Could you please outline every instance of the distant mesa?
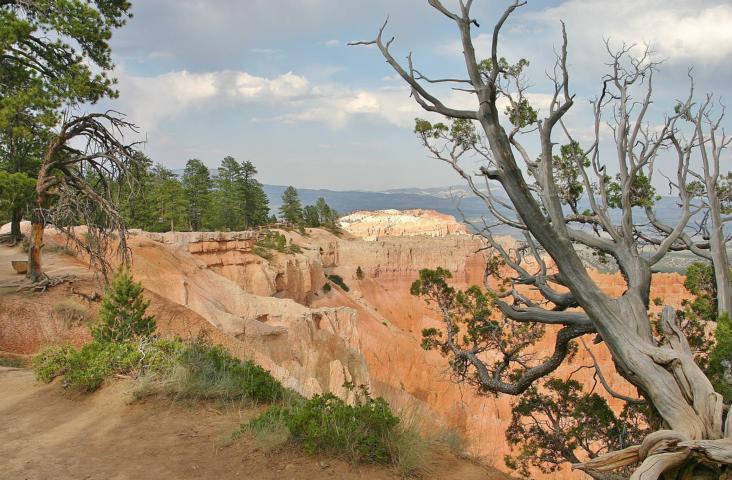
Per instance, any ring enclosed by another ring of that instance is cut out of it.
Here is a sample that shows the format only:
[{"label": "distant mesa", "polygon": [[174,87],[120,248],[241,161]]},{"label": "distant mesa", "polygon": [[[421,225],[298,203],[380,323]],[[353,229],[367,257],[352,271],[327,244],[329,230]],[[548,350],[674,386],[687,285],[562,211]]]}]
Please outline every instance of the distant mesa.
[{"label": "distant mesa", "polygon": [[375,241],[383,237],[408,236],[423,236],[440,237],[450,235],[467,235],[468,231],[465,225],[459,222],[452,216],[432,210],[413,209],[407,210],[386,209],[374,211],[357,211],[340,219],[341,228],[353,235],[368,241]]}]

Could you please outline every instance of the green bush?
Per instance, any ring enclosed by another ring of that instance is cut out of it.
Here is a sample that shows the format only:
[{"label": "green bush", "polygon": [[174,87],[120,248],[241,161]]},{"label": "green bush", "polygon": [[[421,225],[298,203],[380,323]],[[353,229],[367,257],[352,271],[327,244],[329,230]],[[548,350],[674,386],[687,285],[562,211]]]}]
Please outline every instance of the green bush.
[{"label": "green bush", "polygon": [[120,268],[117,272],[103,299],[99,313],[99,322],[92,327],[92,335],[95,341],[104,342],[122,342],[151,335],[155,330],[156,326],[155,317],[144,315],[150,302],[145,300],[142,294],[143,288],[140,283],[134,282],[128,270]]},{"label": "green bush", "polygon": [[64,378],[64,383],[71,387],[88,392],[94,391],[101,387],[105,379],[117,374],[127,374],[138,366],[142,355],[137,348],[137,344],[128,342],[124,343],[93,342],[86,345],[77,352],[70,355],[66,372]]},{"label": "green bush", "polygon": [[386,401],[382,398],[375,399],[365,394],[355,405],[349,405],[341,399],[328,392],[289,408],[273,407],[249,423],[248,427],[257,433],[273,426],[285,424],[290,433],[292,441],[299,443],[309,454],[326,453],[344,456],[353,461],[384,464],[393,462],[392,443],[400,419],[391,411]]},{"label": "green bush", "polygon": [[267,260],[271,260],[273,257],[273,255],[270,250],[266,249],[266,248],[259,245],[254,245],[253,250],[252,248],[253,253]]},{"label": "green bush", "polygon": [[58,376],[64,376],[65,385],[89,392],[98,389],[106,379],[116,374],[128,374],[136,371],[144,380],[138,395],[161,392],[176,398],[234,401],[241,400],[270,403],[296,395],[288,391],[264,369],[249,361],[244,362],[234,357],[220,346],[212,346],[202,339],[186,343],[179,339],[144,338],[133,342],[92,342],[77,350],[68,346],[56,346],[45,349],[34,358],[33,365],[37,379],[48,383]]},{"label": "green bush", "polygon": [[[272,258],[272,254],[269,250],[274,250],[283,253],[290,254],[301,253],[302,251],[301,247],[291,241],[288,243],[287,238],[281,233],[274,231],[267,231],[264,236],[257,241],[253,249],[254,253],[268,260]],[[301,233],[305,232],[301,227]]]},{"label": "green bush", "polygon": [[332,275],[327,275],[327,278],[346,292],[348,292],[350,289],[346,284],[341,276],[334,274],[330,274]]},{"label": "green bush", "polygon": [[94,391],[100,387],[105,379],[115,374],[123,374],[128,373],[137,367],[141,358],[141,354],[138,350],[137,344],[128,343],[91,342],[77,351],[71,346],[55,346],[44,349],[33,359],[33,368],[37,379],[47,383],[59,376],[63,376],[65,385],[88,392]]},{"label": "green bush", "polygon": [[329,283],[325,283],[322,288],[325,293],[329,293],[332,289],[331,285]]},{"label": "green bush", "polygon": [[69,358],[75,351],[72,346],[64,345],[57,345],[44,348],[33,358],[32,365],[36,378],[44,383],[48,383],[58,376],[63,375],[68,367]]},{"label": "green bush", "polygon": [[249,361],[244,362],[234,357],[220,346],[212,346],[201,340],[197,340],[180,349],[177,359],[177,367],[168,376],[167,392],[179,398],[212,399],[230,401],[245,400],[268,403],[283,399],[285,395],[284,387],[261,367]]},{"label": "green bush", "polygon": [[707,374],[715,389],[719,393],[724,397],[725,402],[732,402],[732,381],[729,374],[732,363],[732,319],[728,313],[726,313],[718,318],[716,328],[714,335],[716,341],[709,354]]}]

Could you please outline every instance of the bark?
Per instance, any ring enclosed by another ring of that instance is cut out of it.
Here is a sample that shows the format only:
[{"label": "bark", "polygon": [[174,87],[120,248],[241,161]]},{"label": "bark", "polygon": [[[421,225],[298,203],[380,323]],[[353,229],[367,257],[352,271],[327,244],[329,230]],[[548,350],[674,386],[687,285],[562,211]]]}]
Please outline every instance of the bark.
[{"label": "bark", "polygon": [[11,237],[14,241],[18,241],[22,239],[22,234],[20,225],[22,220],[22,209],[14,208],[11,213]]},{"label": "bark", "polygon": [[41,263],[44,231],[44,225],[42,220],[33,219],[31,228],[30,245],[28,255],[28,265],[27,278],[33,282],[38,282],[42,280],[44,276]]},{"label": "bark", "polygon": [[720,210],[720,201],[716,192],[716,180],[712,183],[707,175],[707,185],[709,205],[709,215],[710,227],[709,234],[710,254],[715,276],[715,280],[717,288],[717,303],[718,313],[720,316],[732,312],[732,285],[730,277],[730,266],[724,232],[724,227]]}]

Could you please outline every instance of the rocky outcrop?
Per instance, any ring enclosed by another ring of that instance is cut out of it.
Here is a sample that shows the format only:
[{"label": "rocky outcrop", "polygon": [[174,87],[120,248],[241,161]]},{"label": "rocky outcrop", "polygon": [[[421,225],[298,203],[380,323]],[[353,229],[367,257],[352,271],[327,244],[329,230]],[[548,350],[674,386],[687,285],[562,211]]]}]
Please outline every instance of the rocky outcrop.
[{"label": "rocky outcrop", "polygon": [[[359,338],[354,310],[344,307],[310,309],[290,298],[276,298],[268,294],[286,292],[300,298],[313,292],[313,275],[322,277],[322,271],[312,265],[303,253],[288,259],[278,257],[270,263],[234,245],[247,239],[237,238],[188,242],[186,236],[179,234],[174,242],[146,234],[133,236],[130,242],[134,259],[133,274],[147,289],[168,300],[192,310],[224,333],[241,341],[246,347],[248,354],[270,371],[287,386],[307,396],[330,391],[348,396],[343,387],[345,381],[369,385],[368,369],[358,347]],[[249,293],[259,288],[264,289],[264,294]]]},{"label": "rocky outcrop", "polygon": [[368,241],[374,241],[384,237],[399,236],[413,236],[422,235],[434,237],[453,235],[467,234],[467,230],[464,224],[458,222],[452,216],[429,210],[396,210],[391,209],[375,211],[358,211],[340,219],[341,228],[353,235]]},{"label": "rocky outcrop", "polygon": [[[300,303],[307,304],[324,283],[323,262],[319,247],[308,246],[308,240],[294,232],[277,231],[293,243],[303,245],[300,253],[283,253],[272,250],[267,251],[271,257],[267,260],[253,253],[254,247],[259,237],[259,233],[255,231],[233,232],[181,232],[151,233],[134,230],[130,232],[134,238],[150,240],[190,254],[203,263],[210,269],[234,282],[247,293],[260,296],[273,296],[292,299]],[[334,264],[333,256],[326,258],[326,264]]]}]

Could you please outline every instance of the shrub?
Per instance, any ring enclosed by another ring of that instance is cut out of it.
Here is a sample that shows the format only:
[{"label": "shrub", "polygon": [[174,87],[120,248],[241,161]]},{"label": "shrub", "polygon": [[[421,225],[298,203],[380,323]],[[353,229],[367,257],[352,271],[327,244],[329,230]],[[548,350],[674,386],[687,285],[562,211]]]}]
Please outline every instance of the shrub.
[{"label": "shrub", "polygon": [[273,258],[273,254],[267,249],[263,247],[258,245],[254,245],[253,250],[252,248],[253,253],[265,259],[266,260],[270,260]]},{"label": "shrub", "polygon": [[264,237],[257,241],[256,244],[258,246],[267,249],[275,250],[279,252],[284,253],[287,249],[287,241],[286,237],[282,234],[278,232],[272,231],[267,231],[264,236]]},{"label": "shrub", "polygon": [[99,313],[99,321],[92,329],[92,336],[96,341],[105,342],[124,342],[128,340],[151,335],[155,331],[156,325],[154,317],[144,315],[150,302],[145,300],[142,294],[143,288],[141,284],[133,281],[128,270],[120,268],[117,272],[102,302]]},{"label": "shrub", "polygon": [[105,379],[116,374],[127,374],[137,367],[141,359],[141,354],[138,350],[136,344],[127,342],[123,343],[93,342],[84,346],[77,352],[72,353],[69,357],[66,371],[64,377],[64,383],[71,387],[88,392],[94,391],[101,387]]},{"label": "shrub", "polygon": [[37,379],[47,383],[59,376],[64,376],[64,384],[71,387],[90,392],[99,388],[107,377],[120,373],[128,373],[138,365],[141,357],[136,344],[127,343],[93,342],[77,350],[69,346],[55,346],[44,349],[33,359],[33,368]]},{"label": "shrub", "polygon": [[341,399],[332,394],[326,393],[289,408],[273,407],[249,423],[249,428],[256,432],[261,432],[274,425],[285,425],[290,433],[292,441],[300,444],[309,453],[327,453],[345,456],[353,461],[376,463],[393,463],[391,442],[400,419],[392,413],[386,401],[382,398],[372,398],[368,395],[364,395],[353,405],[349,405]]},{"label": "shrub", "polygon": [[67,368],[70,355],[75,352],[73,347],[65,345],[47,347],[42,350],[33,358],[32,365],[36,378],[45,383],[49,383],[56,377],[64,374]]},{"label": "shrub", "polygon": [[361,267],[359,265],[356,270],[356,276],[358,280],[362,280],[364,277],[364,273]]},{"label": "shrub", "polygon": [[151,381],[137,395],[141,396],[159,391],[176,399],[186,399],[232,401],[272,402],[284,399],[287,393],[283,386],[261,367],[249,361],[242,361],[234,357],[220,346],[212,346],[203,339],[198,339],[190,343],[175,341],[156,340],[153,344],[143,349],[146,356],[145,366]]},{"label": "shrub", "polygon": [[251,400],[259,402],[271,402],[282,399],[284,394],[284,389],[281,384],[270,375],[266,370],[250,361],[243,362],[230,354],[220,346],[212,346],[200,341],[196,341],[182,349],[179,358],[179,365],[184,371],[184,379],[179,384],[180,389],[178,393],[183,396],[201,398],[215,398],[227,400]]},{"label": "shrub", "polygon": [[729,314],[726,313],[718,318],[716,329],[714,334],[716,342],[709,353],[709,365],[707,369],[707,373],[716,391],[720,393],[724,398],[726,402],[732,401],[732,376],[730,373],[732,370],[732,320]]},{"label": "shrub", "polygon": [[288,251],[293,254],[296,253],[300,253],[302,252],[302,248],[298,245],[290,241],[288,247]]},{"label": "shrub", "polygon": [[330,274],[332,275],[327,275],[327,278],[332,282],[337,285],[347,293],[350,289],[346,284],[341,276],[334,274]]},{"label": "shrub", "polygon": [[7,357],[0,357],[0,367],[18,368],[22,368],[24,366],[24,362],[21,358]]},{"label": "shrub", "polygon": [[[291,254],[300,253],[302,252],[301,247],[291,241],[288,243],[287,238],[281,233],[273,231],[267,231],[263,237],[257,241],[253,249],[254,253],[268,260],[272,258],[272,253],[268,250],[275,250],[281,253]],[[301,226],[301,233],[304,234],[304,230]]]},{"label": "shrub", "polygon": [[332,289],[331,285],[329,283],[325,283],[322,288],[325,293],[329,293]]},{"label": "shrub", "polygon": [[254,363],[237,359],[220,346],[211,346],[203,338],[186,343],[179,339],[142,338],[133,342],[104,342],[94,341],[77,350],[68,346],[56,346],[45,349],[34,358],[33,367],[39,381],[50,382],[55,377],[64,375],[64,384],[88,392],[98,389],[108,377],[118,374],[129,374],[137,370],[144,381],[136,393],[140,397],[153,393],[162,392],[175,398],[224,400],[228,401],[245,400],[257,402],[271,402],[296,398],[296,394],[288,391],[264,369]]}]

